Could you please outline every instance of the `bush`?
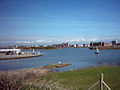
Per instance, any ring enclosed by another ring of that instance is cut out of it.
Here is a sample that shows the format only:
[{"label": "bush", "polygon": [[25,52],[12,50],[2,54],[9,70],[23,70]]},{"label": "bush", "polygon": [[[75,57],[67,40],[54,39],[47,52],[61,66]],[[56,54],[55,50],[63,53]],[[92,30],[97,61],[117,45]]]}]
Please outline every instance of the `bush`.
[{"label": "bush", "polygon": [[22,84],[22,80],[19,75],[13,75],[9,76],[8,74],[1,74],[0,77],[0,90],[19,90]]},{"label": "bush", "polygon": [[15,72],[2,72],[4,73],[0,73],[0,90],[20,90],[20,89],[22,86],[23,81],[34,76],[36,75],[32,72],[20,72],[22,73],[18,72],[13,73]]}]

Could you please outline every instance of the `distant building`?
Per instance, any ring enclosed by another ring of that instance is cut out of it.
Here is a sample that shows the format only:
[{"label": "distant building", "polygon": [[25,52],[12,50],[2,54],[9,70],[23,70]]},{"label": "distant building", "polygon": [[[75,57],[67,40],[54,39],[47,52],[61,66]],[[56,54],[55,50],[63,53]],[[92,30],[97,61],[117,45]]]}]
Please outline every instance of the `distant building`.
[{"label": "distant building", "polygon": [[21,51],[21,49],[0,49],[0,53],[6,53],[6,55],[18,55]]},{"label": "distant building", "polygon": [[47,45],[43,45],[43,47],[47,47]]},{"label": "distant building", "polygon": [[117,40],[113,40],[112,42],[111,40],[112,46],[119,47],[120,47],[120,42],[119,44]]},{"label": "distant building", "polygon": [[58,47],[69,47],[69,44],[68,43],[65,43],[61,44],[55,44],[51,46]]},{"label": "distant building", "polygon": [[91,41],[90,46],[113,46],[109,43],[103,42],[92,42]]},{"label": "distant building", "polygon": [[120,47],[120,43],[117,43],[116,46],[119,47]]},{"label": "distant building", "polygon": [[110,43],[105,43],[105,42],[101,45],[104,46],[112,46],[112,44]]},{"label": "distant building", "polygon": [[83,44],[81,44],[81,47],[83,47]]},{"label": "distant building", "polygon": [[112,45],[116,45],[117,43],[116,39],[115,41],[114,39],[112,42],[111,40]]},{"label": "distant building", "polygon": [[76,47],[81,47],[81,44],[76,44]]},{"label": "distant building", "polygon": [[75,44],[72,46],[76,48],[78,46]]},{"label": "distant building", "polygon": [[90,46],[102,46],[102,43],[100,42],[92,42],[91,41]]},{"label": "distant building", "polygon": [[88,47],[90,47],[90,44],[88,44]]},{"label": "distant building", "polygon": [[91,45],[87,44],[83,44],[83,47],[89,47]]}]

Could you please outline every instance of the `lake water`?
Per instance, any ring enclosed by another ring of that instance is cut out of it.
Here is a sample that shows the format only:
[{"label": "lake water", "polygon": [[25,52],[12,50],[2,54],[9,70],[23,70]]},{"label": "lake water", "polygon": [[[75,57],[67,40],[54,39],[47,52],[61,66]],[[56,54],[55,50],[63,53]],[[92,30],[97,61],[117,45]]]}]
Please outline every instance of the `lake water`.
[{"label": "lake water", "polygon": [[[15,59],[11,60],[0,60],[0,70],[10,70],[14,69],[27,68],[39,66],[44,65],[51,64],[55,64],[59,62],[59,61],[63,63],[67,63],[68,62],[72,63],[72,65],[57,69],[61,71],[73,69],[81,68],[85,67],[90,66],[98,65],[98,62],[102,61],[103,62],[106,64],[111,63],[115,64],[119,62],[120,62],[120,49],[102,50],[100,50],[100,54],[94,54],[95,50],[91,50],[87,48],[62,48],[61,50],[59,49],[43,50],[36,50],[34,51],[39,52],[43,54],[43,56],[36,57],[30,58]],[[22,50],[25,51],[31,51],[29,50]]]}]

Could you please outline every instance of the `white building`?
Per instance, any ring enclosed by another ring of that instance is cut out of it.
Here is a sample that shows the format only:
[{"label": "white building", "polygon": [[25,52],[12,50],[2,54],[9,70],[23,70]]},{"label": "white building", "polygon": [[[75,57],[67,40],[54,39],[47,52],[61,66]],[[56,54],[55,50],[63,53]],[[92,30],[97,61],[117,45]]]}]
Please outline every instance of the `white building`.
[{"label": "white building", "polygon": [[0,53],[5,53],[10,52],[14,52],[14,54],[19,54],[21,51],[21,49],[0,49]]}]

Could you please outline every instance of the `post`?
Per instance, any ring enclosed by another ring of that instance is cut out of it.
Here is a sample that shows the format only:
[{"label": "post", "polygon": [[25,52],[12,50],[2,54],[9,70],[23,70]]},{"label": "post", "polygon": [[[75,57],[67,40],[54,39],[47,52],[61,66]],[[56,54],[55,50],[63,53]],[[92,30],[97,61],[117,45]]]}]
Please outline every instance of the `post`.
[{"label": "post", "polygon": [[109,86],[103,81],[103,73],[101,73],[100,76],[100,80],[93,85],[87,90],[89,90],[93,89],[93,87],[97,85],[99,82],[100,84],[100,90],[103,90],[103,85],[105,85],[106,86],[108,90],[111,90]]},{"label": "post", "polygon": [[103,73],[101,73],[100,76],[100,90],[103,90]]}]

